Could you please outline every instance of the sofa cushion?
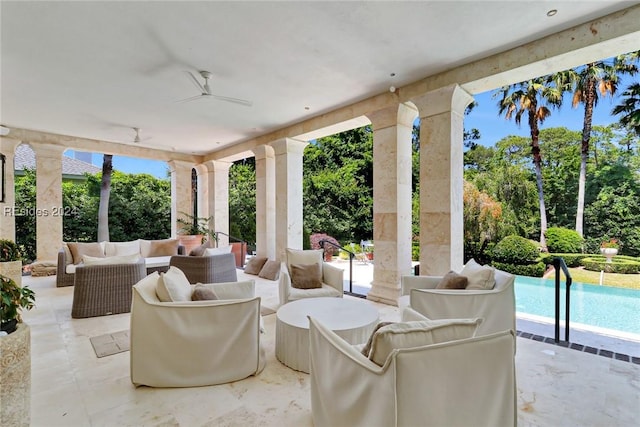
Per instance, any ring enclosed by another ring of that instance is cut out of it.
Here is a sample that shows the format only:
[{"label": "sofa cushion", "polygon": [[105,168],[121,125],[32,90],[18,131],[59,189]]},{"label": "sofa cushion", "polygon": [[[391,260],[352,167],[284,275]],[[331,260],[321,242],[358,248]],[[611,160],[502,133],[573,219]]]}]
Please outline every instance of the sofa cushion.
[{"label": "sofa cushion", "polygon": [[383,366],[391,352],[395,349],[411,348],[473,337],[482,319],[451,319],[429,320],[394,323],[381,328],[374,334],[369,355],[370,360],[378,365]]},{"label": "sofa cushion", "polygon": [[105,242],[105,255],[106,257],[136,254],[140,254],[140,243],[138,239],[134,241],[124,242]]},{"label": "sofa cushion", "polygon": [[63,242],[63,249],[65,256],[65,261],[66,265],[73,265],[73,256],[66,242]]},{"label": "sofa cushion", "polygon": [[133,254],[116,256],[100,257],[94,257],[87,255],[83,255],[83,262],[85,266],[94,265],[106,265],[129,264],[133,264],[137,263],[140,259],[140,255],[137,253]]},{"label": "sofa cushion", "polygon": [[495,285],[495,269],[492,267],[478,264],[474,259],[470,259],[465,265],[459,275],[467,276],[468,280],[467,290],[491,290]]},{"label": "sofa cushion", "polygon": [[140,254],[145,258],[151,257],[166,256],[177,255],[178,251],[179,241],[176,239],[147,240],[146,240],[140,239]]},{"label": "sofa cushion", "polygon": [[204,256],[211,256],[224,254],[231,253],[232,248],[229,244],[228,246],[224,246],[215,248],[206,248],[205,251]]},{"label": "sofa cushion", "polygon": [[305,298],[326,297],[339,297],[343,294],[338,290],[331,286],[323,283],[321,288],[307,289],[299,289],[291,287],[289,289],[289,295],[288,299],[291,301]]},{"label": "sofa cushion", "polygon": [[196,285],[191,296],[192,301],[215,300],[219,299],[218,298],[215,292],[210,288],[200,285]]},{"label": "sofa cushion", "polygon": [[273,260],[267,260],[261,269],[258,275],[261,278],[272,280],[278,280],[281,266],[280,262]]},{"label": "sofa cushion", "polygon": [[261,257],[253,256],[247,263],[245,267],[244,272],[248,274],[258,275],[266,262],[268,261],[268,257]]},{"label": "sofa cushion", "polygon": [[166,273],[160,274],[161,280],[158,281],[156,291],[159,300],[163,302],[182,301],[191,301],[191,296],[192,290],[189,281],[181,270],[173,266],[171,266]]},{"label": "sofa cushion", "polygon": [[83,260],[83,255],[87,255],[95,257],[105,257],[104,248],[104,242],[99,243],[97,242],[86,243],[80,242],[68,242],[67,245],[72,255],[74,264],[80,264]]},{"label": "sofa cushion", "polygon": [[468,284],[468,277],[460,275],[453,271],[449,271],[441,280],[436,287],[436,289],[465,289]]},{"label": "sofa cushion", "polygon": [[158,257],[151,257],[145,258],[145,266],[147,269],[149,268],[166,267],[170,265],[170,262],[171,256],[162,256]]},{"label": "sofa cushion", "polygon": [[292,287],[300,289],[307,289],[322,288],[322,276],[320,266],[317,262],[312,264],[291,264],[290,269]]}]

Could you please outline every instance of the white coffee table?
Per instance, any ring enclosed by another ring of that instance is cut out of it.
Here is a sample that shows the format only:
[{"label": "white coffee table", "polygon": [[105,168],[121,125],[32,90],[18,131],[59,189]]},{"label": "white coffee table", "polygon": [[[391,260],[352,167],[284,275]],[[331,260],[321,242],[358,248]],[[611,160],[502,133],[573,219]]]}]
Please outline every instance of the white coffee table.
[{"label": "white coffee table", "polygon": [[307,298],[287,303],[279,308],[276,315],[276,356],[278,360],[290,368],[304,372],[309,373],[309,322],[307,316],[312,316],[351,344],[358,344],[366,342],[379,320],[378,311],[373,306],[361,301],[340,298],[320,297],[318,298]]}]

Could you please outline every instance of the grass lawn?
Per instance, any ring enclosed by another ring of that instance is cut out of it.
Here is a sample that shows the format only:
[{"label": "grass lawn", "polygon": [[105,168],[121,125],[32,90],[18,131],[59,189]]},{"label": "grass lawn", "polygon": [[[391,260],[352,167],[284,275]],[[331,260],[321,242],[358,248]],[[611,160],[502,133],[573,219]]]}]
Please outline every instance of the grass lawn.
[{"label": "grass lawn", "polygon": [[[603,278],[603,285],[615,287],[627,288],[640,290],[640,274],[628,274],[608,273],[604,273]],[[583,268],[570,268],[570,273],[574,282],[579,282],[583,283],[596,284],[600,284],[600,272],[590,271]],[[562,274],[563,280],[564,278],[564,274]]]}]

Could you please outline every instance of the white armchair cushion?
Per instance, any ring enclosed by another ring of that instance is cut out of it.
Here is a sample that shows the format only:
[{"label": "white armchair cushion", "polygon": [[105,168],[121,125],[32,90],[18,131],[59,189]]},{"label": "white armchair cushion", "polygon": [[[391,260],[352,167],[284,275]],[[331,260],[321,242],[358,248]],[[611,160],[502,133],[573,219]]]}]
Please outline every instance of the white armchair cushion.
[{"label": "white armchair cushion", "polygon": [[376,331],[373,337],[369,359],[378,365],[382,367],[393,350],[418,347],[473,337],[482,319],[454,319],[428,320],[394,323],[385,326]]},{"label": "white armchair cushion", "polygon": [[287,265],[288,271],[291,271],[291,264],[312,264],[317,263],[322,265],[323,259],[323,250],[320,249],[316,250],[299,250],[287,248],[286,251],[286,255]]},{"label": "white armchair cushion", "polygon": [[182,271],[175,267],[171,266],[167,272],[161,275],[161,280],[157,282],[156,292],[159,300],[164,302],[191,301],[191,297],[192,291],[190,283]]},{"label": "white armchair cushion", "polygon": [[204,252],[204,256],[208,256],[219,255],[229,253],[231,253],[232,248],[229,244],[228,246],[225,246],[213,248],[206,248]]},{"label": "white armchair cushion", "polygon": [[477,263],[474,259],[470,259],[459,274],[468,278],[468,284],[466,288],[468,290],[489,290],[494,288],[495,284],[495,269],[490,266],[484,266]]}]

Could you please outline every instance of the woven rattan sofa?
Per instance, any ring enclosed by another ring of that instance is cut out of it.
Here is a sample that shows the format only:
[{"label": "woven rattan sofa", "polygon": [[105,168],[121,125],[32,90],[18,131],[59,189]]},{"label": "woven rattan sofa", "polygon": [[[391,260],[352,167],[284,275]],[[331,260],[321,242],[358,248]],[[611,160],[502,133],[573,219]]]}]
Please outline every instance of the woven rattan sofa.
[{"label": "woven rattan sofa", "polygon": [[139,259],[136,263],[124,264],[96,265],[79,265],[75,272],[74,291],[71,316],[75,318],[83,318],[130,312],[132,299],[132,287],[147,275],[143,257]]},{"label": "woven rattan sofa", "polygon": [[[63,244],[58,253],[56,280],[56,287],[74,286],[76,269],[83,264],[83,250],[93,257],[107,257],[129,255],[137,253],[142,257],[148,274],[154,271],[163,271],[168,268],[171,255],[184,253],[184,247],[178,244],[177,240],[173,239],[151,240],[139,240],[124,242],[76,243],[71,242]],[[73,254],[70,248],[74,244],[78,249]],[[159,246],[165,246],[158,252]]]}]

